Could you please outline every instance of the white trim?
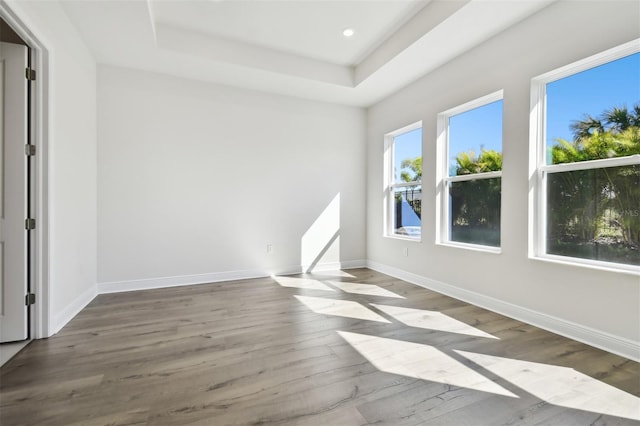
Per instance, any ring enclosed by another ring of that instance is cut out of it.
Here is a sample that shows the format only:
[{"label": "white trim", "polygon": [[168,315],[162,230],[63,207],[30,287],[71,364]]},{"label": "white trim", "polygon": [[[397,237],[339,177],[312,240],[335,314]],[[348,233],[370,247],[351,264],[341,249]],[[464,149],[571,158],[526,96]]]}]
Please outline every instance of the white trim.
[{"label": "white trim", "polygon": [[502,171],[494,171],[488,172],[477,173],[465,175],[447,176],[443,178],[444,182],[456,182],[467,181],[480,180],[485,179],[498,178],[502,177]]},{"label": "white trim", "polygon": [[639,38],[599,53],[556,69],[535,77],[533,80],[546,84],[581,72],[622,58],[640,52],[640,38]]},{"label": "white trim", "polygon": [[[636,361],[640,361],[640,343],[636,342],[572,322],[454,286],[380,263],[369,260],[355,260],[317,265],[313,273],[325,271],[345,270],[365,267],[379,272],[498,313],[532,325]],[[99,294],[103,294],[181,286],[268,277],[274,275],[287,275],[304,273],[304,266],[290,266],[271,271],[248,270],[136,280],[101,283],[86,291],[55,317],[52,335],[58,332]]]},{"label": "white trim", "polygon": [[409,188],[422,185],[422,182],[420,181],[412,181],[414,182],[399,183],[395,183],[390,185],[390,187],[394,189],[401,188]]},{"label": "white trim", "polygon": [[[312,271],[309,271],[309,266],[303,265],[300,267],[294,267],[284,268],[284,270],[279,272],[281,274],[313,273],[343,270],[362,268],[365,268],[367,263],[363,258],[359,260],[332,262],[319,264],[314,267]],[[286,272],[291,271],[293,272]]]},{"label": "white trim", "polygon": [[546,251],[546,243],[540,237],[546,228],[546,215],[543,210],[544,204],[541,177],[537,165],[545,163],[545,153],[539,142],[546,139],[545,131],[546,127],[546,84],[533,79],[531,84],[530,101],[529,134],[530,141],[529,148],[529,165],[528,222],[528,258],[535,258]]},{"label": "white trim", "polygon": [[393,239],[410,242],[416,243],[420,243],[422,242],[421,237],[412,237],[407,235],[399,234],[394,234],[392,235],[385,235],[384,238],[388,238]]},{"label": "white trim", "polygon": [[62,310],[55,314],[51,331],[51,335],[56,334],[66,325],[83,309],[97,296],[97,287],[94,285],[79,296]]},{"label": "white trim", "polygon": [[496,252],[492,250],[486,250],[486,246],[458,242],[451,240],[449,221],[450,212],[449,199],[449,182],[471,181],[481,179],[502,178],[502,171],[497,171],[455,176],[449,176],[449,119],[453,116],[479,108],[504,99],[504,90],[502,89],[442,112],[437,114],[436,165],[436,180],[437,184],[436,201],[436,244],[457,247],[467,249],[472,249],[476,246],[482,251]]},{"label": "white trim", "polygon": [[97,283],[98,294],[104,294],[133,291],[192,285],[257,278],[268,276],[264,271],[252,270],[243,270],[241,271],[232,271],[213,273],[153,278]]},{"label": "white trim", "polygon": [[32,51],[32,66],[37,72],[37,77],[32,92],[33,113],[32,118],[32,142],[37,148],[37,153],[33,166],[34,180],[33,209],[37,222],[32,250],[34,254],[32,277],[32,292],[36,294],[37,303],[31,306],[32,319],[31,330],[33,339],[49,337],[52,333],[54,322],[50,306],[49,247],[49,196],[50,192],[48,175],[49,163],[49,54],[45,43],[29,29],[34,27],[9,5],[4,0],[0,0],[0,15],[29,46]]},{"label": "white trim", "polygon": [[635,275],[640,275],[640,266],[636,266],[628,264],[623,264],[587,259],[565,256],[549,254],[542,254],[532,259],[532,260],[549,262],[564,265],[581,267],[601,270],[613,273],[619,273]]},{"label": "white trim", "polygon": [[[304,273],[308,273],[308,265],[276,267],[271,270],[242,270],[166,277],[98,283],[97,288],[97,294],[103,294],[152,289],[203,284],[268,277],[274,275],[287,275]],[[312,273],[349,269],[361,268],[366,267],[366,260],[354,260],[352,261],[335,262],[319,264],[314,267]]]},{"label": "white trim", "polygon": [[529,167],[529,183],[528,258],[535,260],[542,260],[625,273],[639,273],[640,267],[636,266],[575,257],[551,255],[547,253],[547,208],[546,204],[547,192],[546,178],[547,174],[583,170],[593,170],[606,168],[640,164],[640,155],[548,165],[546,155],[547,148],[546,125],[546,85],[550,83],[640,52],[640,38],[639,38],[535,77],[531,81]]},{"label": "white trim", "polygon": [[415,191],[418,186],[419,190],[422,194],[422,182],[420,181],[404,184],[394,184],[389,187],[387,193],[388,202],[386,202],[388,206],[389,221],[386,225],[385,228],[387,232],[383,234],[383,238],[393,238],[407,241],[422,242],[422,218],[420,218],[420,235],[416,236],[413,236],[397,233],[394,226],[395,224],[395,193],[404,190],[406,191],[411,190],[413,196],[413,191]]},{"label": "white trim", "polygon": [[382,189],[383,193],[383,212],[382,233],[383,237],[393,235],[392,224],[394,220],[394,214],[392,205],[393,191],[392,185],[394,180],[392,176],[394,168],[394,155],[393,142],[394,138],[392,134],[386,134],[384,138],[383,165],[383,185]]},{"label": "white trim", "polygon": [[585,161],[547,165],[541,165],[539,168],[540,171],[548,173],[557,173],[573,171],[588,170],[599,169],[632,165],[636,165],[640,164],[640,154],[636,154],[629,156]]},{"label": "white trim", "polygon": [[443,178],[448,175],[448,116],[440,112],[437,116],[436,130],[437,128],[436,145],[436,186],[435,209],[435,241],[437,245],[448,241],[448,217],[444,208],[444,204],[448,202],[448,188]]},{"label": "white trim", "polygon": [[469,250],[482,252],[494,254],[501,254],[501,247],[488,246],[479,244],[475,244],[452,241],[445,242],[440,242],[435,244],[441,246],[457,248],[461,248]]},{"label": "white trim", "polygon": [[488,296],[428,278],[374,261],[367,261],[367,267],[371,269],[463,301],[537,327],[636,361],[640,361],[640,343],[632,340],[617,336],[563,319]]},{"label": "white trim", "polygon": [[504,89],[499,90],[491,93],[467,102],[463,104],[457,106],[444,111],[438,114],[439,116],[441,115],[447,118],[481,107],[491,103],[499,101],[504,98]]},{"label": "white trim", "polygon": [[[422,185],[422,181],[402,183],[395,183],[395,151],[394,146],[396,137],[418,129],[422,129],[422,121],[420,120],[384,135],[383,172],[383,189],[384,193],[383,202],[383,237],[395,238],[399,235],[395,233],[394,225],[395,221],[395,207],[393,190],[399,188],[408,188]],[[421,132],[421,142],[420,146],[421,158],[423,151],[423,135]],[[420,241],[422,237],[407,237],[407,239],[415,241]]]},{"label": "white trim", "polygon": [[410,124],[403,127],[387,133],[383,136],[395,137],[409,132],[417,129],[422,128],[422,120],[418,121]]}]

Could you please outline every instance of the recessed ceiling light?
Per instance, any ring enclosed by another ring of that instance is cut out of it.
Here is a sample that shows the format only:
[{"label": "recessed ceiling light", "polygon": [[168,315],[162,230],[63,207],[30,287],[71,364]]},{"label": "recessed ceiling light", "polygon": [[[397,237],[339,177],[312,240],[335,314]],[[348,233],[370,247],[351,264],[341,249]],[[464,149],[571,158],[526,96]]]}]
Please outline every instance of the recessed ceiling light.
[{"label": "recessed ceiling light", "polygon": [[355,30],[351,28],[347,28],[343,30],[343,35],[346,37],[351,37],[355,34]]}]

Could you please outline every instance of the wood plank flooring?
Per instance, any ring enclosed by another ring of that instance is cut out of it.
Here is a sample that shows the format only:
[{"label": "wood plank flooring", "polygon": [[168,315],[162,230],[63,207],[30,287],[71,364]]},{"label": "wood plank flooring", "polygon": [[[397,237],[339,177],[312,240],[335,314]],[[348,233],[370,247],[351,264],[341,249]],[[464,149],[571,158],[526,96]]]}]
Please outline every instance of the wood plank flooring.
[{"label": "wood plank flooring", "polygon": [[640,425],[640,364],[367,269],[357,269],[344,272],[267,278],[99,296],[54,337],[35,341],[0,369],[0,425],[274,425],[535,425]]}]

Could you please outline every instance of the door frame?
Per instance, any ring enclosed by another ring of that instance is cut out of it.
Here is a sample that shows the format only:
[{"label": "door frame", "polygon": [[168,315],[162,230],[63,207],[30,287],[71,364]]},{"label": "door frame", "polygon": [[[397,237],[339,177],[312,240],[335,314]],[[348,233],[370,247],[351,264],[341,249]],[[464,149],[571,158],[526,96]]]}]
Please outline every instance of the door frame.
[{"label": "door frame", "polygon": [[31,211],[36,220],[36,228],[32,232],[30,260],[31,292],[35,294],[36,303],[29,306],[30,326],[29,332],[32,339],[46,338],[54,334],[50,305],[49,230],[49,206],[50,200],[49,181],[49,55],[46,46],[13,11],[4,0],[0,0],[0,16],[27,44],[31,51],[31,67],[36,70],[36,80],[32,84],[30,104],[31,112],[31,143],[36,146],[37,152],[32,160],[31,173]]}]

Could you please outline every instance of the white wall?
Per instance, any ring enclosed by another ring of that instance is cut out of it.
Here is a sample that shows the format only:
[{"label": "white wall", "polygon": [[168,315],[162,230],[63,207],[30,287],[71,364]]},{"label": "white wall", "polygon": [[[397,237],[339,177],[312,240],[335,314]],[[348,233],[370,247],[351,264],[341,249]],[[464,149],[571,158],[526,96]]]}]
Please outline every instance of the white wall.
[{"label": "white wall", "polygon": [[42,332],[47,335],[55,333],[96,295],[97,232],[96,159],[96,67],[94,59],[83,43],[81,38],[57,2],[39,1],[28,2],[8,0],[7,5],[45,47],[48,55],[48,69],[37,70],[40,77],[35,84],[43,84],[43,75],[48,81],[48,127],[43,130],[47,139],[36,141],[40,149],[39,154],[48,158],[48,176],[44,178],[48,187],[48,217],[38,217],[39,225],[46,227],[48,220],[49,268],[48,282],[49,286],[49,308],[48,329]]},{"label": "white wall", "polygon": [[[368,259],[378,267],[460,295],[472,296],[478,293],[485,302],[524,317],[566,333],[576,324],[573,336],[599,344],[619,345],[612,349],[621,352],[631,349],[640,358],[640,281],[638,276],[557,264],[527,259],[527,218],[530,81],[535,76],[631,40],[640,36],[640,2],[562,2],[556,3],[412,84],[408,87],[370,108],[368,115],[368,158],[367,239]],[[504,119],[503,148],[504,158],[502,208],[502,254],[493,254],[435,245],[436,115],[440,112],[504,88]],[[419,120],[423,121],[424,194],[423,199],[423,235],[421,244],[383,237],[383,134]],[[402,247],[409,247],[409,257],[402,257]]]},{"label": "white wall", "polygon": [[[560,2],[487,42],[369,109],[367,117],[361,110],[291,99],[100,65],[97,89],[99,158],[96,184],[96,68],[91,56],[57,2],[8,1],[9,6],[47,48],[49,57],[48,197],[51,334],[95,296],[98,281],[102,291],[229,278],[291,270],[306,262],[338,231],[339,238],[318,262],[354,264],[365,258],[428,283],[446,283],[459,291],[491,297],[508,305],[532,310],[635,345],[640,341],[640,288],[637,277],[527,259],[527,193],[529,84],[531,77],[638,37],[638,2]],[[382,134],[419,120],[424,121],[424,179],[435,183],[436,113],[502,88],[505,94],[502,255],[494,255],[435,245],[435,185],[425,186],[423,243],[414,243],[382,238]],[[274,254],[266,255],[267,243],[273,244]],[[409,246],[409,257],[401,256],[404,247]]]},{"label": "white wall", "polygon": [[[360,109],[312,102],[236,89],[139,71],[100,65],[98,71],[98,277],[100,292],[254,276],[277,272],[292,272],[313,261],[339,229],[339,238],[317,263],[355,265],[365,259],[365,111]],[[267,255],[267,244],[273,244],[273,254]]]}]

